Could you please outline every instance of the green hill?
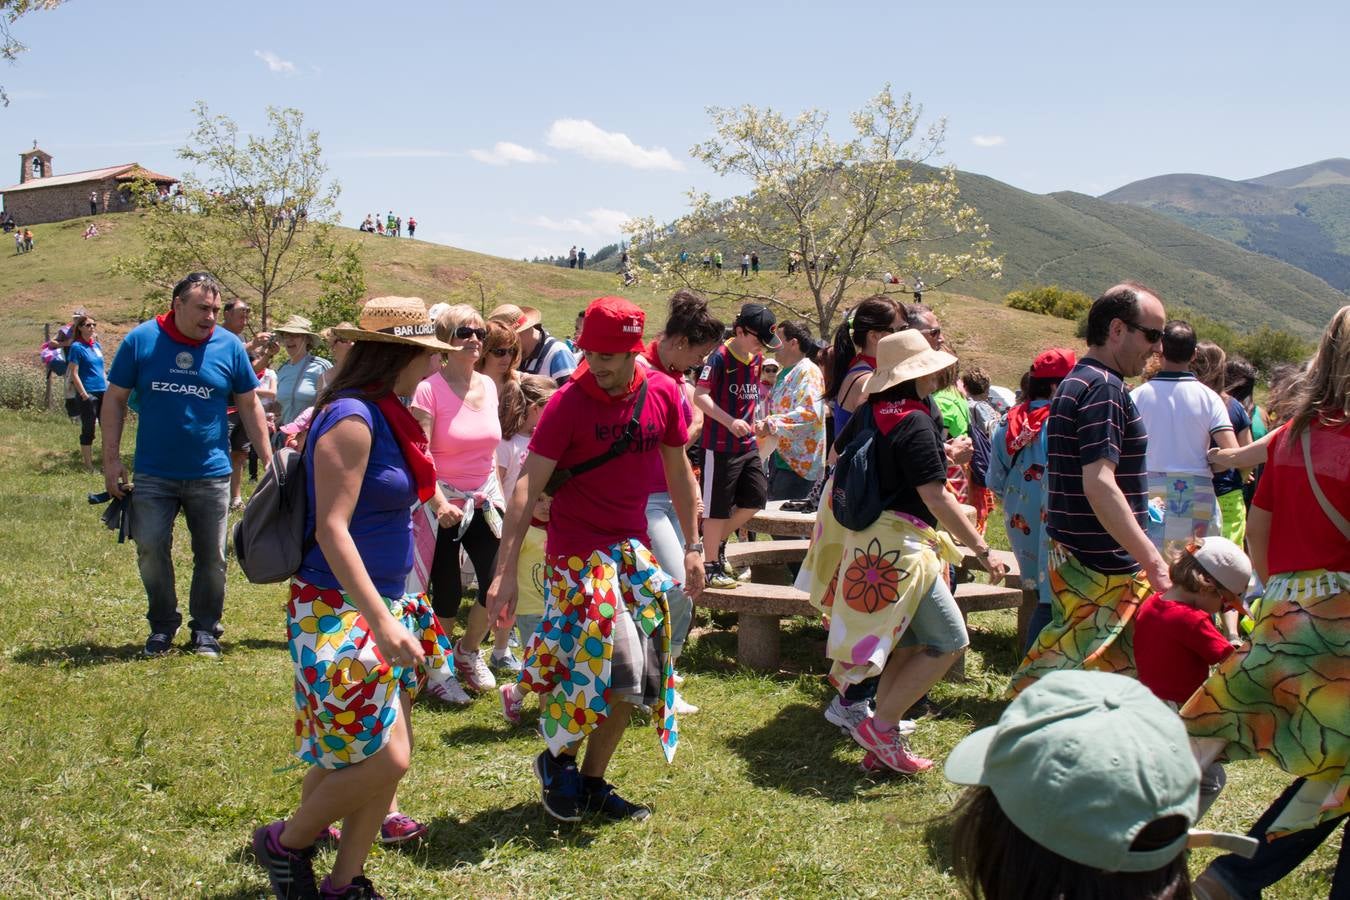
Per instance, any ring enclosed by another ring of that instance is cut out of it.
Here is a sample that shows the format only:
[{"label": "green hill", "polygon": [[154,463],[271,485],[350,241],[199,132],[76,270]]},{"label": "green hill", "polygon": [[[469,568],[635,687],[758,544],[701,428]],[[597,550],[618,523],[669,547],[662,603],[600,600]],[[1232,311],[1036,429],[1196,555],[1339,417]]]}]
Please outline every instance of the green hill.
[{"label": "green hill", "polygon": [[[136,213],[97,216],[100,237],[87,241],[80,238],[89,219],[34,226],[36,250],[30,254],[0,253],[0,297],[4,297],[4,315],[0,317],[0,357],[35,359],[45,324],[66,321],[72,308],[83,305],[101,319],[104,346],[109,349],[134,325],[160,309],[146,306],[143,287],[131,279],[107,274],[116,257],[135,254],[141,244]],[[667,294],[645,285],[624,289],[615,273],[577,270],[504,259],[421,241],[385,238],[341,228],[340,237],[360,243],[369,295],[397,294],[420,296],[428,302],[464,302],[489,309],[504,301],[541,308],[547,329],[570,336],[576,313],[597,295],[622,294],[649,311],[648,335],[654,334],[664,320]],[[1036,352],[1051,345],[1076,346],[1072,323],[1005,308],[993,301],[941,291],[924,294],[944,318],[944,328],[967,363],[982,365],[998,382],[1014,385]],[[319,294],[317,281],[286,297],[272,315],[304,310]],[[877,282],[856,285],[854,295],[861,297],[883,288]],[[730,321],[733,305],[716,303],[725,321]]]},{"label": "green hill", "polygon": [[1161,213],[1069,192],[1036,195],[984,176],[962,173],[958,178],[963,200],[977,208],[989,225],[995,252],[1004,256],[1004,276],[1002,281],[960,285],[961,290],[990,298],[1027,284],[1054,283],[1095,295],[1110,284],[1129,278],[1153,286],[1171,304],[1187,307],[1246,331],[1267,324],[1308,337],[1317,334],[1334,311],[1346,302],[1346,296],[1309,273],[1194,230]]},{"label": "green hill", "polygon": [[1100,200],[1152,209],[1201,232],[1308,271],[1341,291],[1350,290],[1350,159],[1332,159],[1239,182],[1198,174],[1165,175],[1137,181],[1103,195]]}]

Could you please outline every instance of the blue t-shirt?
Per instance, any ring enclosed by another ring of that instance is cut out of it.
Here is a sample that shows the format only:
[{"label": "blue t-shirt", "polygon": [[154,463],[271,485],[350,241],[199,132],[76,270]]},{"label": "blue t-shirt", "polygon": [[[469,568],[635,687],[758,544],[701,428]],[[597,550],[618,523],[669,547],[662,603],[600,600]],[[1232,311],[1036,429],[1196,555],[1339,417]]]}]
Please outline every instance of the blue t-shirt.
[{"label": "blue t-shirt", "polygon": [[[1227,413],[1234,430],[1235,436],[1252,427],[1252,420],[1241,402],[1231,397],[1225,401]],[[1230,469],[1214,475],[1213,482],[1216,496],[1221,496],[1242,488],[1242,476],[1240,470]],[[1212,440],[1210,446],[1218,446]]]},{"label": "blue t-shirt", "polygon": [[259,385],[242,343],[227,329],[216,327],[208,340],[195,346],[174,341],[153,318],[131,330],[118,349],[108,380],[116,386],[137,392],[140,420],[136,444],[135,473],[176,480],[227,476],[232,472],[226,411],[232,394],[252,392]]},{"label": "blue t-shirt", "polygon": [[[368,573],[381,596],[393,598],[403,597],[406,578],[413,565],[412,508],[417,501],[416,486],[397,441],[384,417],[374,405],[353,397],[339,397],[324,407],[312,422],[305,447],[308,497],[307,532],[312,534],[315,526],[314,448],[324,435],[344,418],[359,418],[372,432],[372,443],[359,494],[349,525],[349,530]],[[306,555],[297,575],[299,579],[321,588],[343,589],[316,542]]]},{"label": "blue t-shirt", "polygon": [[280,407],[278,425],[289,424],[307,408],[313,405],[317,397],[319,379],[333,365],[327,360],[307,354],[299,363],[286,363],[276,370],[277,380],[277,401]]},{"label": "blue t-shirt", "polygon": [[91,393],[100,393],[107,390],[104,355],[100,343],[95,341],[91,347],[77,341],[72,343],[67,352],[68,362],[77,366],[78,377],[86,392]]},{"label": "blue t-shirt", "polygon": [[1115,480],[1141,529],[1147,522],[1146,429],[1119,373],[1086,356],[1062,381],[1053,398],[1046,426],[1048,467],[1047,480],[1047,535],[1067,547],[1085,567],[1104,574],[1131,574],[1139,571],[1140,565],[1107,532],[1092,509],[1083,489],[1082,468],[1103,458],[1115,463]]}]

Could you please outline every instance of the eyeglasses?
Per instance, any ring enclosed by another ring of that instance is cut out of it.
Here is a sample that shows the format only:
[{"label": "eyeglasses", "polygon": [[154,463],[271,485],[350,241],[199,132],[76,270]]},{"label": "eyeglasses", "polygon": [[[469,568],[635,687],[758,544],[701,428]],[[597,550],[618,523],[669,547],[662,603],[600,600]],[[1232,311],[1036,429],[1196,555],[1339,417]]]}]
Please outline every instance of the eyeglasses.
[{"label": "eyeglasses", "polygon": [[1147,341],[1151,344],[1161,342],[1163,335],[1163,331],[1158,329],[1144,327],[1136,323],[1123,319],[1119,320],[1129,329],[1137,332],[1144,336]]},{"label": "eyeglasses", "polygon": [[172,294],[172,298],[176,299],[192,287],[199,284],[208,284],[214,287],[215,281],[212,275],[207,272],[193,272],[185,277],[175,285]]},{"label": "eyeglasses", "polygon": [[492,356],[501,358],[513,355],[514,351],[513,348],[507,347],[497,347],[489,351]]},{"label": "eyeglasses", "polygon": [[454,337],[458,339],[465,340],[475,336],[479,341],[485,340],[487,336],[487,330],[484,328],[477,328],[469,326],[460,326],[455,330]]}]

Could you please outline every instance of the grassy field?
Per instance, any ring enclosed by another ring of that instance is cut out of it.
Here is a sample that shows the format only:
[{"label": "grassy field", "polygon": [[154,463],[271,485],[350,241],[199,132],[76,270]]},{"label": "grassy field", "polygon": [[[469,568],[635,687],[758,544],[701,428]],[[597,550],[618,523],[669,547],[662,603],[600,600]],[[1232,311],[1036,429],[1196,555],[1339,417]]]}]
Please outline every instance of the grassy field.
[{"label": "grassy field", "polygon": [[[145,306],[144,289],[129,279],[107,274],[116,257],[136,253],[139,243],[136,214],[97,216],[101,236],[89,242],[80,238],[88,219],[34,226],[37,251],[22,255],[0,253],[0,297],[5,297],[5,314],[0,319],[0,358],[18,358],[35,361],[44,323],[67,322],[70,310],[81,304],[101,319],[100,337],[109,355],[122,334],[158,309]],[[420,296],[428,302],[465,302],[490,309],[502,301],[541,308],[546,326],[556,334],[571,335],[576,313],[597,296],[620,293],[647,309],[649,336],[664,322],[668,292],[658,292],[646,285],[623,289],[616,273],[583,271],[503,259],[421,241],[378,237],[346,229],[340,234],[361,244],[369,295],[396,294]],[[995,302],[943,291],[928,291],[924,297],[941,315],[945,330],[967,364],[983,365],[997,381],[1014,387],[1036,353],[1050,345],[1077,346],[1071,322],[1008,309]],[[318,294],[318,282],[303,285],[283,302],[280,311],[302,311]],[[881,284],[864,282],[852,294],[859,297],[879,291]],[[726,322],[732,319],[736,304],[715,304]],[[740,275],[728,269],[726,278],[738,280]]]},{"label": "grassy field", "polygon": [[[16,689],[1,698],[0,897],[242,898],[263,896],[266,882],[245,851],[250,829],[293,808],[300,777],[291,750],[291,667],[285,648],[281,587],[250,585],[231,567],[222,659],[216,663],[181,653],[143,660],[144,600],[131,545],[118,545],[84,498],[101,483],[79,469],[74,428],[55,415],[0,411],[0,678]],[[657,814],[645,824],[559,826],[541,813],[529,764],[540,745],[528,727],[506,727],[490,697],[463,711],[428,704],[414,715],[417,747],[401,796],[405,811],[432,824],[430,836],[411,850],[374,850],[368,872],[390,897],[696,896],[701,897],[955,897],[942,817],[958,795],[939,775],[873,778],[858,770],[862,751],[820,718],[827,697],[820,628],[796,621],[784,643],[784,670],[775,676],[752,675],[734,666],[735,632],[705,618],[685,657],[686,695],[704,711],[682,721],[681,747],[673,765],[664,766],[650,726],[629,729],[611,774],[635,798],[654,803]],[[1014,664],[1012,613],[974,615],[968,681],[935,689],[939,712],[922,719],[914,743],[919,752],[941,759],[969,730],[995,720],[1003,704],[997,699]],[[1229,784],[1205,824],[1244,829],[1288,779],[1268,764],[1231,765]],[[1339,839],[1334,838],[1270,896],[1324,898]],[[180,529],[176,558],[184,596],[191,562]],[[1211,855],[1199,852],[1191,864],[1197,873]]]}]

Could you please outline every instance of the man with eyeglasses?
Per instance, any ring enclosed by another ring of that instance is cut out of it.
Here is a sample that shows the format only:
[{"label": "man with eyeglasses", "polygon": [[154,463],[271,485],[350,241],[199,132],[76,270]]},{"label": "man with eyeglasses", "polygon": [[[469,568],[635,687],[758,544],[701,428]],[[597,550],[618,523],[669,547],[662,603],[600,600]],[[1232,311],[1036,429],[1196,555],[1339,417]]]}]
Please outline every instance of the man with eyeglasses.
[{"label": "man with eyeglasses", "polygon": [[1087,335],[1088,351],[1062,381],[1053,398],[1046,427],[1048,446],[1046,532],[1051,542],[1049,556],[1052,620],[1038,635],[1008,687],[1007,696],[1013,696],[1055,669],[1090,669],[1134,675],[1133,617],[1148,592],[1166,592],[1171,586],[1165,561],[1146,533],[1148,490],[1146,464],[1148,433],[1123,379],[1140,376],[1149,357],[1160,351],[1166,319],[1163,304],[1154,292],[1134,282],[1114,285],[1093,303],[1088,316]]},{"label": "man with eyeglasses", "polygon": [[208,273],[193,273],[174,286],[170,311],[134,328],[122,342],[112,364],[102,410],[105,485],[110,494],[121,499],[132,488],[119,452],[128,399],[134,389],[140,401],[134,466],[136,474],[132,528],[142,580],[147,592],[150,635],[143,650],[148,657],[168,653],[182,620],[178,607],[171,550],[174,521],[181,508],[191,536],[194,565],[190,593],[191,647],[200,655],[218,658],[225,589],[225,551],[231,468],[227,411],[232,396],[245,431],[265,466],[271,458],[263,411],[255,393],[258,382],[243,344],[228,330],[215,327],[221,309],[220,288]]}]

